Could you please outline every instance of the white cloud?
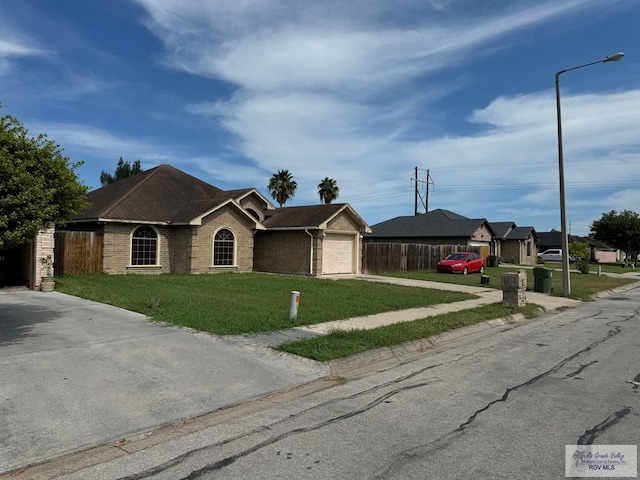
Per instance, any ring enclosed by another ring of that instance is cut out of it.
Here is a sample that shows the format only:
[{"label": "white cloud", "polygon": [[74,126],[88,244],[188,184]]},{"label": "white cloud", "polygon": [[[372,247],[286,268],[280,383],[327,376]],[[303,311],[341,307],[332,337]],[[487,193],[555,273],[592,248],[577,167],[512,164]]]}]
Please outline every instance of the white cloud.
[{"label": "white cloud", "polygon": [[[402,85],[465,62],[482,47],[511,32],[593,6],[593,1],[544,2],[521,9],[509,8],[486,17],[466,7],[464,17],[451,10],[460,7],[452,2],[403,2],[401,6],[380,1],[327,2],[273,1],[202,2],[185,0],[135,0],[148,11],[145,23],[166,45],[168,64],[191,73],[223,79],[238,87],[235,94],[226,102],[189,106],[189,111],[216,116],[227,130],[236,136],[236,151],[253,162],[257,173],[272,172],[280,168],[290,169],[310,199],[314,196],[318,173],[338,178],[343,198],[350,194],[369,199],[364,205],[395,194],[402,202],[412,167],[434,157],[445,166],[454,150],[456,164],[475,165],[497,158],[516,160],[509,146],[515,143],[531,152],[547,142],[549,156],[555,149],[545,138],[554,134],[552,125],[530,119],[535,128],[481,137],[438,140],[414,147],[402,136],[419,121],[428,126],[424,109],[427,102],[451,93],[456,85],[427,87],[430,97],[401,97]],[[476,174],[471,184],[502,177],[490,172]],[[477,111],[475,122],[490,121]],[[531,162],[530,155],[516,161]],[[483,115],[502,115],[488,110]],[[372,180],[367,172],[377,172]],[[380,191],[381,178],[386,190]]]},{"label": "white cloud", "polygon": [[20,57],[26,57],[30,56],[43,55],[44,53],[41,49],[37,47],[36,43],[27,37],[17,33],[7,27],[0,22],[0,76],[5,76],[13,71],[13,65],[12,61]]},{"label": "white cloud", "polygon": [[170,65],[192,73],[220,78],[252,91],[272,91],[276,89],[338,89],[343,92],[375,91],[445,68],[451,68],[485,45],[510,32],[592,5],[592,0],[541,3],[531,7],[500,14],[495,12],[489,17],[469,17],[470,11],[461,16],[440,17],[436,15],[411,15],[427,8],[437,11],[447,7],[441,2],[424,5],[407,1],[401,29],[392,25],[401,7],[393,3],[377,1],[340,2],[278,1],[203,2],[176,0],[137,0],[148,12],[147,26],[166,43]]},{"label": "white cloud", "polygon": [[7,36],[7,32],[0,38],[0,57],[19,56],[37,55],[43,52],[39,49],[32,46],[30,42],[24,39]]},{"label": "white cloud", "polygon": [[[36,135],[40,132],[46,132],[48,136],[64,148],[70,148],[81,154],[89,152],[94,156],[107,158],[115,162],[123,154],[128,160],[140,158],[155,165],[165,162],[174,162],[179,157],[174,151],[173,153],[154,139],[147,140],[122,136],[100,128],[89,127],[85,125],[65,123],[35,123],[29,126],[30,135]],[[75,162],[82,158],[74,158]]]}]

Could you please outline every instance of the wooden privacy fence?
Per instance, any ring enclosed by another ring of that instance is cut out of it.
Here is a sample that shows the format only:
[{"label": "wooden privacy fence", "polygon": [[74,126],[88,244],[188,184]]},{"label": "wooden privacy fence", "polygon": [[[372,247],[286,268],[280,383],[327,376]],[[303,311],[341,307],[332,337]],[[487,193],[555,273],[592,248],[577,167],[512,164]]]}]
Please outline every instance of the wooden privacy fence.
[{"label": "wooden privacy fence", "polygon": [[103,271],[103,234],[99,232],[71,231],[57,231],[55,235],[55,272],[57,276],[66,274],[89,273],[98,273]]},{"label": "wooden privacy fence", "polygon": [[438,261],[451,253],[458,251],[468,251],[477,253],[486,258],[489,254],[489,246],[449,245],[435,245],[400,243],[363,243],[363,261],[362,272],[368,274],[375,274],[387,271],[402,271],[435,270]]}]

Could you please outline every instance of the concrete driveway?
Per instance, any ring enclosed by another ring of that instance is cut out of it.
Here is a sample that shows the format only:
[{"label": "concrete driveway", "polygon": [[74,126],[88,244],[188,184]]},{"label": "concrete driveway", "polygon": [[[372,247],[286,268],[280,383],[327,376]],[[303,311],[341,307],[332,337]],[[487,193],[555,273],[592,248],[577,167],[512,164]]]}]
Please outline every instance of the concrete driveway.
[{"label": "concrete driveway", "polygon": [[321,378],[329,373],[327,365],[275,352],[253,344],[237,345],[216,337],[186,329],[155,324],[143,315],[58,293],[43,293],[20,289],[0,289],[0,474],[18,468],[92,446],[111,442],[143,432]]}]

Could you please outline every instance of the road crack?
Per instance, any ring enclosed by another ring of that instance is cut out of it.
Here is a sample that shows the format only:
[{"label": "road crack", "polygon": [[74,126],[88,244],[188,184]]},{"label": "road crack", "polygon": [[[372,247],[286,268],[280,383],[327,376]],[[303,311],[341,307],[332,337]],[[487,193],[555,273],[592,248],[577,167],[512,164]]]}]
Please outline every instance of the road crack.
[{"label": "road crack", "polygon": [[584,432],[578,439],[576,445],[592,445],[595,439],[607,430],[614,426],[627,416],[632,410],[629,406],[613,413],[604,420],[592,428]]}]

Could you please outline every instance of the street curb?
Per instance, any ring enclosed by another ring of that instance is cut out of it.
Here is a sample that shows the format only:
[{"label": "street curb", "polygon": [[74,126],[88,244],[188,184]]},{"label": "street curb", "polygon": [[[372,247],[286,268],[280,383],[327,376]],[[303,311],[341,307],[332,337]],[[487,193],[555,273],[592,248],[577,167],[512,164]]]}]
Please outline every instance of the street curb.
[{"label": "street curb", "polygon": [[595,300],[606,297],[613,294],[623,293],[629,290],[631,290],[639,287],[640,282],[636,281],[636,282],[625,285],[612,289],[598,292],[593,295],[593,300]]},{"label": "street curb", "polygon": [[[328,362],[332,376],[347,378],[358,378],[372,372],[384,370],[422,358],[437,349],[459,340],[493,329],[506,326],[510,328],[525,323],[526,317],[522,314],[515,314],[510,316],[502,318],[487,320],[480,323],[460,328],[422,339],[412,341],[397,345],[364,352],[342,359],[333,360]],[[542,309],[545,313],[550,312]],[[530,320],[540,317],[535,317]]]}]

